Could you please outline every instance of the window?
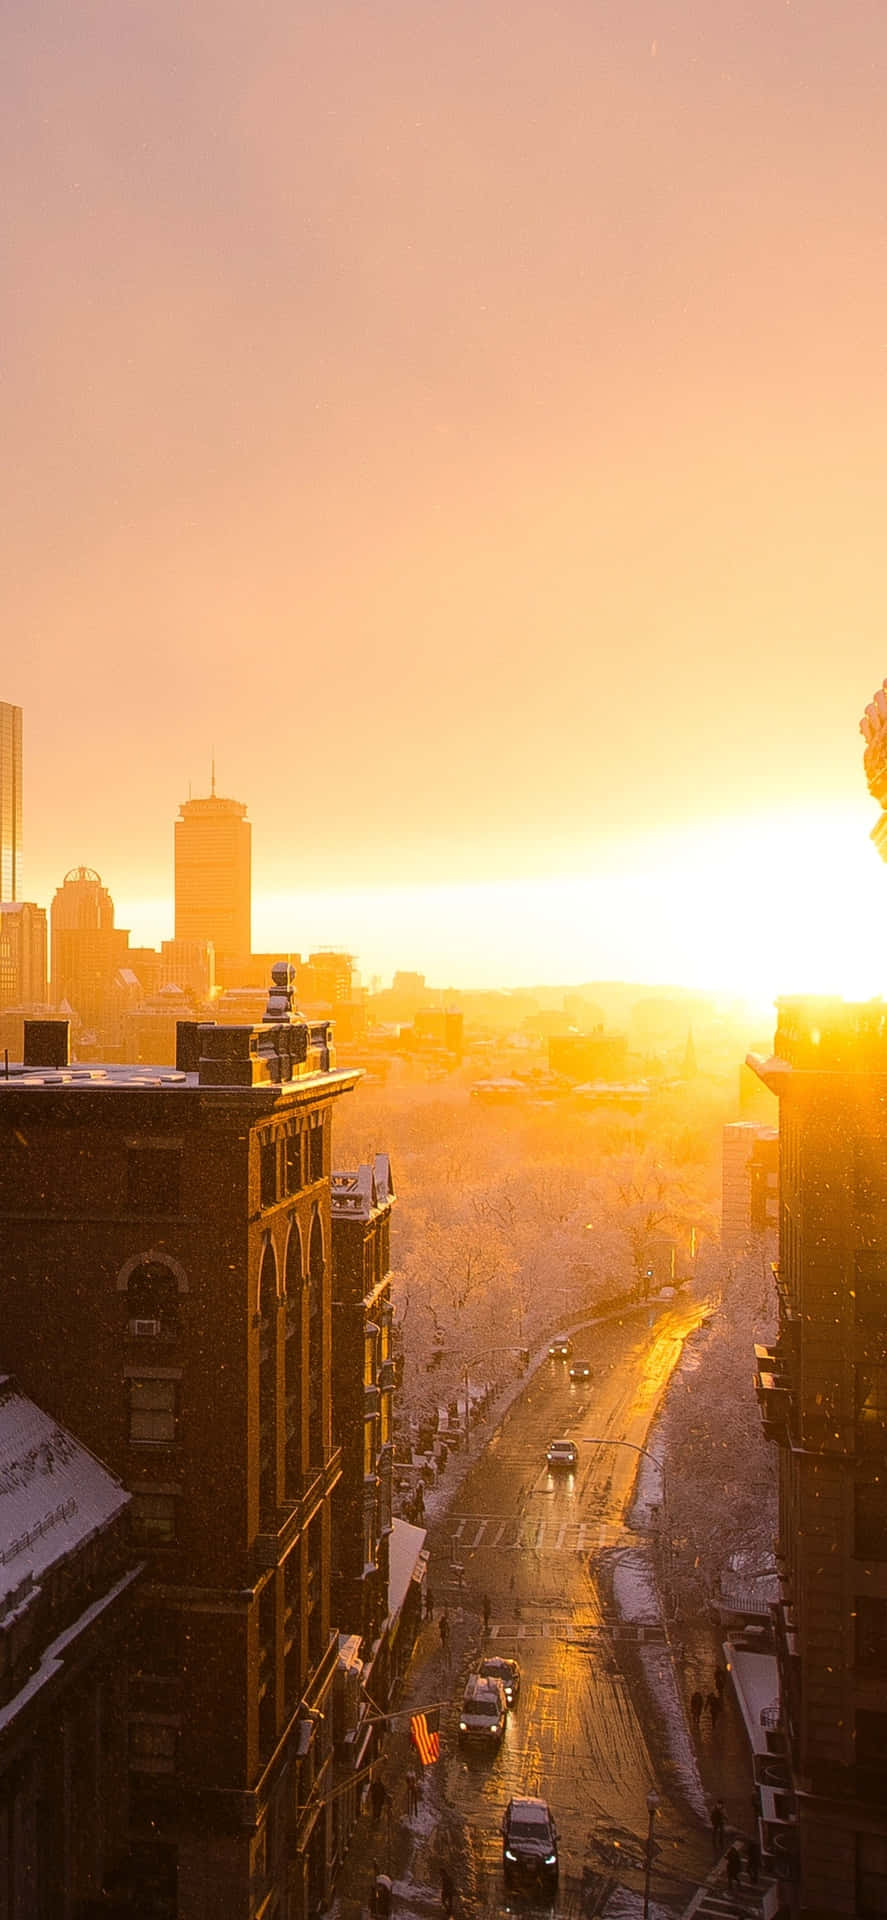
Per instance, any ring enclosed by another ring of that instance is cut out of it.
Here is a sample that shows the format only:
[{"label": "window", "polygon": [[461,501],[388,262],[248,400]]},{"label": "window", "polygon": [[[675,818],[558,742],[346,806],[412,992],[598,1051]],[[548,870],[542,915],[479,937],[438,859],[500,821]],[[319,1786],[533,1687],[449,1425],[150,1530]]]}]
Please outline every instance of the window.
[{"label": "window", "polygon": [[375,1475],[374,1422],[371,1418],[364,1421],[363,1471],[365,1478]]},{"label": "window", "polygon": [[176,1499],[174,1495],[162,1494],[135,1493],[132,1498],[131,1519],[134,1539],[138,1545],[147,1547],[174,1544],[176,1537]]},{"label": "window", "polygon": [[323,1177],[324,1167],[324,1129],[322,1123],[309,1132],[309,1177],[312,1182],[318,1181]]},{"label": "window", "polygon": [[140,1771],[169,1773],[175,1770],[178,1731],[177,1724],[157,1721],[133,1721],[129,1727],[129,1762],[131,1767]]},{"label": "window", "polygon": [[883,1671],[887,1670],[887,1599],[866,1595],[856,1597],[856,1666]]},{"label": "window", "polygon": [[132,1147],[127,1150],[126,1163],[126,1203],[128,1211],[141,1214],[175,1214],[180,1211],[181,1197],[182,1154],[180,1149]]},{"label": "window", "polygon": [[868,1473],[857,1478],[855,1489],[855,1529],[854,1552],[857,1559],[881,1561],[887,1560],[887,1477],[877,1472],[873,1463]]},{"label": "window", "polygon": [[856,1252],[855,1261],[855,1304],[857,1327],[887,1329],[887,1254],[871,1249]]},{"label": "window", "polygon": [[277,1182],[277,1142],[274,1136],[267,1136],[260,1140],[259,1152],[260,1158],[260,1206],[264,1209],[276,1203],[278,1197]]},{"label": "window", "polygon": [[855,1370],[856,1410],[856,1435],[858,1448],[868,1451],[887,1452],[887,1365],[866,1362],[857,1366]]},{"label": "window", "polygon": [[856,1838],[856,1908],[860,1915],[887,1915],[887,1836],[871,1833],[857,1833]]},{"label": "window", "polygon": [[131,1673],[152,1679],[177,1680],[181,1677],[186,1638],[183,1617],[169,1608],[149,1606],[137,1610],[131,1638]]},{"label": "window", "polygon": [[168,1379],[147,1378],[130,1380],[130,1441],[134,1444],[160,1445],[176,1441],[176,1382]]},{"label": "window", "polygon": [[299,1130],[287,1136],[285,1149],[286,1165],[286,1190],[288,1194],[297,1193],[303,1185],[303,1168],[302,1135]]}]

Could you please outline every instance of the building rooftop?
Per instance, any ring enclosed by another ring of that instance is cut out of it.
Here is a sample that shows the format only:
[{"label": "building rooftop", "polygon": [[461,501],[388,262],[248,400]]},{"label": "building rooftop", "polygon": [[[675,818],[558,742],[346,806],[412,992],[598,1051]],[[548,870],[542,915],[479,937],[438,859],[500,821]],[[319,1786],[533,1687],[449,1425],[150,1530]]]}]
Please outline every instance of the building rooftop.
[{"label": "building rooftop", "polygon": [[27,1601],[33,1588],[51,1567],[106,1527],[126,1506],[130,1498],[123,1486],[65,1429],[20,1392],[11,1376],[0,1374],[0,1623],[12,1608]]},{"label": "building rooftop", "polygon": [[375,1156],[373,1165],[364,1164],[354,1171],[334,1171],[331,1176],[331,1199],[333,1216],[355,1217],[368,1220],[375,1209],[391,1203],[395,1199],[390,1163],[387,1155],[381,1154]]},{"label": "building rooftop", "polygon": [[845,1001],[837,997],[805,996],[779,1000],[773,1053],[768,1060],[753,1052],[747,1056],[747,1064],[775,1091],[792,1071],[847,1073],[887,1073],[887,1004],[879,998],[861,1002]]}]

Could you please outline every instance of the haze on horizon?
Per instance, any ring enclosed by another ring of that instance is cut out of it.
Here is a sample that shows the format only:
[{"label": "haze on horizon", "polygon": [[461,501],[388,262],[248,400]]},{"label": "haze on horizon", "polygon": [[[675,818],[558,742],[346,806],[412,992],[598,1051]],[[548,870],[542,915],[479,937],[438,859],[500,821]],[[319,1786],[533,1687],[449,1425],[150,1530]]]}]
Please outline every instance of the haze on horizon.
[{"label": "haze on horizon", "polygon": [[25,708],[27,893],[47,904],[68,867],[95,865],[137,938],[149,938],[170,890],[172,821],[187,790],[205,791],[214,746],[221,790],[247,800],[254,829],[255,937],[351,945],[370,971],[410,964],[462,981],[605,976],[857,989],[861,948],[884,950],[883,877],[870,847],[857,718],[884,672],[883,419],[887,133],[882,108],[887,32],[882,5],[688,0],[446,1],[261,7],[44,1],[0,24],[5,312],[4,697]]}]

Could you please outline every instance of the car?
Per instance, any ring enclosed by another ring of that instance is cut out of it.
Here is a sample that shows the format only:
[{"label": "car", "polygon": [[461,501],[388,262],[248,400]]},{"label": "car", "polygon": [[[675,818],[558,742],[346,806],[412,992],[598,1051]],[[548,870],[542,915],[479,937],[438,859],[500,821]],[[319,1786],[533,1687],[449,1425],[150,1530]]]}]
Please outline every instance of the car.
[{"label": "car", "polygon": [[564,1439],[554,1439],[548,1444],[546,1457],[549,1468],[565,1468],[569,1470],[574,1470],[578,1463],[578,1451],[576,1446],[572,1441]]},{"label": "car", "polygon": [[548,1352],[549,1357],[553,1359],[568,1359],[571,1355],[573,1350],[571,1341],[567,1335],[559,1334],[554,1336],[549,1345]]},{"label": "car", "polygon": [[569,1378],[573,1381],[588,1381],[592,1375],[591,1363],[582,1359],[575,1359],[571,1364],[569,1371]]},{"label": "car", "polygon": [[477,1742],[487,1746],[500,1743],[504,1734],[508,1708],[507,1698],[501,1680],[495,1677],[484,1677],[477,1673],[468,1677],[459,1720],[459,1738],[462,1743]]},{"label": "car", "polygon": [[482,1678],[497,1678],[502,1684],[509,1709],[515,1705],[519,1696],[521,1683],[521,1669],[516,1659],[499,1656],[489,1656],[481,1661],[478,1672]]},{"label": "car", "polygon": [[557,1828],[548,1803],[540,1798],[513,1797],[506,1806],[501,1825],[503,1844],[503,1868],[506,1887],[519,1879],[537,1883],[541,1881],[550,1891],[557,1887],[559,1873],[557,1839]]}]

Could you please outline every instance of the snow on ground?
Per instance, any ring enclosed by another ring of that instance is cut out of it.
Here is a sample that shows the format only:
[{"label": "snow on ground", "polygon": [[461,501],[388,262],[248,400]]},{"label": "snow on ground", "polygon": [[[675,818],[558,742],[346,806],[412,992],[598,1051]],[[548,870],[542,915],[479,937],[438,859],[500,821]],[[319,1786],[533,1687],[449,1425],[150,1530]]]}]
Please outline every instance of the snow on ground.
[{"label": "snow on ground", "polygon": [[[707,1817],[707,1806],[694,1750],[688,1730],[682,1696],[674,1670],[674,1654],[669,1644],[639,1644],[636,1651],[651,1697],[655,1700],[661,1719],[666,1745],[680,1788],[693,1811],[704,1821]],[[613,1553],[611,1569],[613,1598],[621,1618],[628,1623],[649,1624],[661,1622],[662,1612],[648,1550],[640,1546],[636,1549],[617,1550]]]},{"label": "snow on ground", "polygon": [[[645,1910],[643,1895],[624,1887],[620,1887],[609,1897],[603,1909],[603,1920],[635,1920],[635,1916],[642,1916]],[[674,1908],[663,1909],[651,1896],[648,1909],[649,1920],[674,1920]]]}]

